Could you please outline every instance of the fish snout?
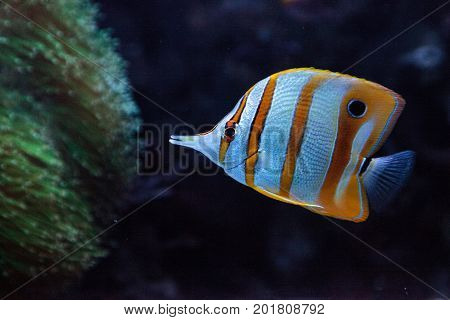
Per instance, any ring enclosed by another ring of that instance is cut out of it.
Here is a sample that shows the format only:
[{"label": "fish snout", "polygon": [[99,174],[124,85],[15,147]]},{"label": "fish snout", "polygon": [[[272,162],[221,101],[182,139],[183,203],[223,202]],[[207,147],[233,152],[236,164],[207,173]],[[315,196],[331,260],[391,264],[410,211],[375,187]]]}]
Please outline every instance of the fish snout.
[{"label": "fish snout", "polygon": [[193,149],[202,153],[203,154],[215,163],[218,163],[218,151],[220,140],[216,142],[215,136],[211,134],[200,134],[196,135],[185,136],[173,135],[171,136],[169,142],[172,144]]},{"label": "fish snout", "polygon": [[195,147],[199,144],[200,141],[199,136],[195,135],[191,136],[187,136],[171,135],[169,141],[171,144],[178,145],[185,147],[196,149]]}]

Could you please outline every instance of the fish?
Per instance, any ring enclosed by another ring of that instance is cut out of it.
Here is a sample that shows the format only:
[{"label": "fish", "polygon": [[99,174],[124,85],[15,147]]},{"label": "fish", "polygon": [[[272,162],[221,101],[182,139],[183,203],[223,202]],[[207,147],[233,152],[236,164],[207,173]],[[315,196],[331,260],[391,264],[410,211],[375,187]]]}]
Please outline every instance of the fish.
[{"label": "fish", "polygon": [[310,68],[297,68],[276,73],[258,82],[243,95],[231,111],[213,128],[207,132],[189,136],[171,135],[170,143],[199,151],[224,170],[230,177],[270,198],[287,203],[301,206],[315,213],[339,219],[357,222],[366,221],[370,211],[381,211],[403,187],[410,176],[414,165],[415,153],[410,150],[383,157],[373,158],[374,154],[380,149],[393,129],[405,105],[405,100],[397,93],[377,83],[340,73]]}]

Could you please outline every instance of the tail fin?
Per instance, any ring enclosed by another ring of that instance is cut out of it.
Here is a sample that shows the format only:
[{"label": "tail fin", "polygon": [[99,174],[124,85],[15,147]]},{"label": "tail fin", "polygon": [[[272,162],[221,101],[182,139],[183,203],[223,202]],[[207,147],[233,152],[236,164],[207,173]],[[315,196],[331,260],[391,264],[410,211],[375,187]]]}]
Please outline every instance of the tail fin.
[{"label": "tail fin", "polygon": [[363,184],[367,193],[370,207],[376,211],[379,211],[390,202],[407,181],[412,171],[415,160],[415,153],[412,151],[406,151],[384,157],[372,159],[370,163],[362,177]]}]

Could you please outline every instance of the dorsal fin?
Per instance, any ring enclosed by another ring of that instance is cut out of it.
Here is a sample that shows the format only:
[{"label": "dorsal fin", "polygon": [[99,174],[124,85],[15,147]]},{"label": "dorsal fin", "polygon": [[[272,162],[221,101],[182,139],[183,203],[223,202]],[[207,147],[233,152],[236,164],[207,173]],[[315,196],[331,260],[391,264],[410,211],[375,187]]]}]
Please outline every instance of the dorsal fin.
[{"label": "dorsal fin", "polygon": [[405,151],[393,155],[372,159],[363,176],[363,182],[369,201],[370,207],[376,211],[380,211],[383,207],[389,203],[404,185],[408,179],[412,171],[414,165],[415,155],[414,151]]}]

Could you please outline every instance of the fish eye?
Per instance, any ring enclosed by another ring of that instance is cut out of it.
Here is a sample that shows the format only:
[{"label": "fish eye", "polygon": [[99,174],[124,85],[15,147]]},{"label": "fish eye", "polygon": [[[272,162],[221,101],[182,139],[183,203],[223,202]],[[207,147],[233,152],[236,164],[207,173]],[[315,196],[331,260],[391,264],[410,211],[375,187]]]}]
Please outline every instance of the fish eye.
[{"label": "fish eye", "polygon": [[367,107],[365,103],[361,101],[357,100],[352,100],[348,103],[347,107],[348,113],[354,118],[359,118],[363,117],[367,110]]},{"label": "fish eye", "polygon": [[224,132],[224,134],[225,138],[229,141],[232,141],[234,138],[236,133],[236,129],[233,127],[227,127]]}]

